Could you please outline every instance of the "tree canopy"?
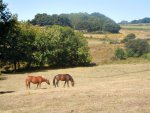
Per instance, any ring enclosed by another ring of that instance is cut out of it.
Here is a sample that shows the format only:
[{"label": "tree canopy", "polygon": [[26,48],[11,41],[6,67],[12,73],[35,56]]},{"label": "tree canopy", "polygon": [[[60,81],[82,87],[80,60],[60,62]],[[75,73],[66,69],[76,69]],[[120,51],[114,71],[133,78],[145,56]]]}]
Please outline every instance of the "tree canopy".
[{"label": "tree canopy", "polygon": [[49,15],[45,13],[41,14],[36,14],[34,19],[33,19],[30,21],[29,22],[34,25],[45,26],[59,25],[63,26],[67,26],[71,27],[72,25],[71,26],[71,21],[67,18],[66,17],[54,14],[55,15]]},{"label": "tree canopy", "polygon": [[45,14],[38,14],[34,16],[36,17],[29,22],[33,24],[34,25],[38,25],[42,26],[47,25],[56,25],[67,26],[72,27],[77,30],[84,30],[90,32],[100,31],[105,32],[118,33],[120,29],[120,26],[117,24],[111,19],[102,14],[98,13],[94,13],[90,14],[86,13],[74,13],[68,14],[52,15],[48,15],[44,13]]},{"label": "tree canopy", "polygon": [[18,36],[18,30],[16,17],[11,14],[11,12],[9,12],[7,8],[7,4],[6,4],[2,2],[4,1],[0,0],[0,61],[2,64],[2,61],[7,61],[9,60],[10,62],[14,62],[14,64],[16,64],[16,60],[17,60],[19,56],[18,47],[17,43],[19,39]]}]

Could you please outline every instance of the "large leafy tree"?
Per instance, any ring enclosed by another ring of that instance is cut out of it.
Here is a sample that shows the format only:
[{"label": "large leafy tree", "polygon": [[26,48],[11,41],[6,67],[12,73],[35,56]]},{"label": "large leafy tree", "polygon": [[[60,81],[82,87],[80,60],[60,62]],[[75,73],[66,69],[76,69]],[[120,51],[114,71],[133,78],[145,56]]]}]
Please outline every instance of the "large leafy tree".
[{"label": "large leafy tree", "polygon": [[7,53],[6,48],[8,47],[9,39],[8,35],[10,32],[10,28],[12,24],[13,20],[12,18],[12,14],[8,11],[7,6],[8,5],[2,2],[4,1],[0,0],[0,62],[2,66],[3,61],[7,59],[6,56]]},{"label": "large leafy tree", "polygon": [[41,28],[39,32],[39,34],[37,34],[34,44],[36,48],[36,51],[33,53],[34,63],[39,66],[43,66],[43,65],[47,64],[51,66],[70,66],[85,65],[90,63],[90,56],[88,52],[88,47],[87,42],[84,37],[80,34],[76,33],[70,28],[69,27],[53,26],[54,27],[45,28]]},{"label": "large leafy tree", "polygon": [[4,4],[2,0],[0,2],[0,59],[1,63],[7,63],[14,64],[14,70],[16,70],[16,68],[17,62],[18,62],[23,59],[24,55],[24,52],[22,46],[24,41],[21,35],[21,34],[18,21],[17,22],[17,18],[16,16],[11,14],[11,12],[9,12],[7,8],[7,4]]}]

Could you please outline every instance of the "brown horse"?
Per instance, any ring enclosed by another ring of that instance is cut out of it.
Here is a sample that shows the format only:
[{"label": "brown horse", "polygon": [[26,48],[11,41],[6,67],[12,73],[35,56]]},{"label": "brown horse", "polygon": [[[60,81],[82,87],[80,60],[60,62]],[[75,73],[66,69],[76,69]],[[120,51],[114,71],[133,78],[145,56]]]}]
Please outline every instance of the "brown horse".
[{"label": "brown horse", "polygon": [[[53,78],[53,84],[56,88],[56,85],[58,87],[59,80],[60,81],[65,81],[64,86],[65,87],[66,82],[69,88],[69,82],[70,80],[73,87],[74,85],[74,81],[71,75],[67,74],[59,74],[57,75]],[[55,80],[57,80],[56,82],[55,84]]]},{"label": "brown horse", "polygon": [[37,84],[37,89],[39,85],[41,88],[41,83],[44,82],[46,82],[49,86],[50,84],[50,83],[48,79],[44,78],[41,76],[28,76],[26,79],[26,88],[30,88],[30,83]]}]

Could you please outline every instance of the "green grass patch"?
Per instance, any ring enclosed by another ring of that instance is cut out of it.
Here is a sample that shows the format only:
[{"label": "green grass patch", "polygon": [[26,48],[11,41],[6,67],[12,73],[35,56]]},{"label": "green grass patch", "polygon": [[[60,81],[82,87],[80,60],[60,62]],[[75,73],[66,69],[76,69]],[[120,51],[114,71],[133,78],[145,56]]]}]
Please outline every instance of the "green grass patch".
[{"label": "green grass patch", "polygon": [[129,24],[127,25],[121,25],[122,30],[123,29],[134,30],[150,30],[150,24]]}]

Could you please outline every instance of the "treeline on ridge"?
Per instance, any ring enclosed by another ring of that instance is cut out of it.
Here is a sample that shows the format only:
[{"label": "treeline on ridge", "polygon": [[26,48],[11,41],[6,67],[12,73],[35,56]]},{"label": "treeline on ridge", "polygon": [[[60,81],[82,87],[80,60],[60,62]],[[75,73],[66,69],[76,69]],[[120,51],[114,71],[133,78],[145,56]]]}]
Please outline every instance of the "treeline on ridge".
[{"label": "treeline on ridge", "polygon": [[120,27],[116,22],[102,14],[98,13],[90,13],[92,14],[84,13],[78,13],[64,14],[56,15],[58,14],[50,15],[49,15],[45,13],[41,14],[36,14],[34,18],[35,19],[29,20],[30,23],[34,25],[45,26],[59,25],[64,26],[68,26],[74,28],[76,30],[80,30],[88,32],[105,32],[118,33],[120,29]]},{"label": "treeline on ridge", "polygon": [[133,20],[129,22],[124,20],[125,21],[122,21],[118,24],[145,24],[150,23],[150,18],[146,17],[145,18],[136,20]]}]

